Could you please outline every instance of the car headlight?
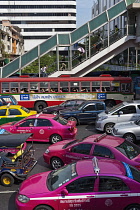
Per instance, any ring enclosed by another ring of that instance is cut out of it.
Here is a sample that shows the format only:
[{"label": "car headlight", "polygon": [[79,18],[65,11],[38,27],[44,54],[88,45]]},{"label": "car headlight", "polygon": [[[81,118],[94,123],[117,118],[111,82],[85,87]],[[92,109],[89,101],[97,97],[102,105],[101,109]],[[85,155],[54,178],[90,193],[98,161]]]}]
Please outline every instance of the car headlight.
[{"label": "car headlight", "polygon": [[30,199],[26,196],[24,195],[18,195],[18,199],[21,203],[25,203],[29,202]]},{"label": "car headlight", "polygon": [[48,154],[50,152],[49,149],[46,149],[45,153]]},{"label": "car headlight", "polygon": [[100,121],[104,120],[108,118],[108,116],[101,116],[103,117],[98,117],[98,121]]}]

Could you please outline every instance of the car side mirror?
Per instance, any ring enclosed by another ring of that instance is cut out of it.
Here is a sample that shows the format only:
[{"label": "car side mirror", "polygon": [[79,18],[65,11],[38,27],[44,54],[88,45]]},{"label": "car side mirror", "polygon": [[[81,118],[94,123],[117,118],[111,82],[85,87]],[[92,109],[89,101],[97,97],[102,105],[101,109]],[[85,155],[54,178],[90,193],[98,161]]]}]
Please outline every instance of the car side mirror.
[{"label": "car side mirror", "polygon": [[66,188],[65,188],[61,191],[61,195],[64,196],[68,195],[68,192]]},{"label": "car side mirror", "polygon": [[119,115],[122,115],[123,113],[123,111],[119,111]]}]

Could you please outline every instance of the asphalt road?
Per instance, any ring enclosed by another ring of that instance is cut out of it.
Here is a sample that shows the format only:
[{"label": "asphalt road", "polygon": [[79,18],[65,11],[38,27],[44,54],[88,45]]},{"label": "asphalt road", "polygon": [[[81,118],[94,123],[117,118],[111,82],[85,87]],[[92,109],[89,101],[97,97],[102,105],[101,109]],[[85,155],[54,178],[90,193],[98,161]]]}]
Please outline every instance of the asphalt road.
[{"label": "asphalt road", "polygon": [[[15,199],[16,193],[20,185],[21,184],[15,184],[11,187],[4,187],[0,185],[0,210],[16,210],[15,203]],[[36,166],[34,168],[29,175],[29,176],[37,173],[44,172],[50,170],[47,165],[44,161],[42,156],[44,152],[49,145],[48,143],[34,143],[35,155],[36,160],[38,161]],[[81,125],[76,128],[78,128],[78,132],[76,138],[80,139],[96,133],[97,133],[94,127],[94,124],[90,125]]]}]

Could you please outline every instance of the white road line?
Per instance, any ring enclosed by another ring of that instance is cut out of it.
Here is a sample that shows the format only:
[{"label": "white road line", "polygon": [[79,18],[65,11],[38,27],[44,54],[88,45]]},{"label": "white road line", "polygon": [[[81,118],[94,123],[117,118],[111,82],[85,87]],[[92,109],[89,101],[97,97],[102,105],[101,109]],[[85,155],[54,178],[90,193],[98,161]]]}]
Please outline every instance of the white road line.
[{"label": "white road line", "polygon": [[7,193],[13,193],[18,191],[0,191],[0,194],[7,194],[5,193],[9,194]]}]

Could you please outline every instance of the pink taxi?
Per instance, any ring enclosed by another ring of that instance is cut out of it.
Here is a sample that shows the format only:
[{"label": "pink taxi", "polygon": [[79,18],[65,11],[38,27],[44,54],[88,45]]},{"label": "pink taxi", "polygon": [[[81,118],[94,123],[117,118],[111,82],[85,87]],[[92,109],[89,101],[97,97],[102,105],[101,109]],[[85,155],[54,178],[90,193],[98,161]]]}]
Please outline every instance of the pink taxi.
[{"label": "pink taxi", "polygon": [[48,141],[52,143],[55,143],[62,140],[69,139],[73,139],[75,136],[77,132],[76,123],[73,121],[68,121],[64,119],[61,117],[50,114],[36,114],[38,115],[33,115],[23,119],[17,122],[11,122],[1,125],[0,128],[4,129],[12,133],[28,133],[33,134],[26,140],[29,141],[42,141],[44,142]]},{"label": "pink taxi", "polygon": [[122,161],[123,161],[140,169],[140,147],[122,138],[120,138],[104,134],[100,135],[101,134],[95,134],[97,135],[92,135],[82,140],[78,140],[68,141],[59,142],[54,145],[49,146],[48,148],[43,155],[44,159],[47,164],[51,165],[53,169],[55,169],[59,168],[64,165],[81,159],[86,159],[88,158],[92,159],[95,155],[98,159],[102,158],[111,159],[116,159]]},{"label": "pink taxi", "polygon": [[91,160],[82,160],[75,163],[72,163],[59,169],[55,171],[50,171],[38,174],[31,176],[21,184],[19,191],[16,196],[16,205],[18,210],[85,210],[92,210],[96,209],[111,210],[140,210],[140,171],[133,167],[123,162],[120,162],[116,160],[107,159],[102,159],[98,160],[95,158]]}]

